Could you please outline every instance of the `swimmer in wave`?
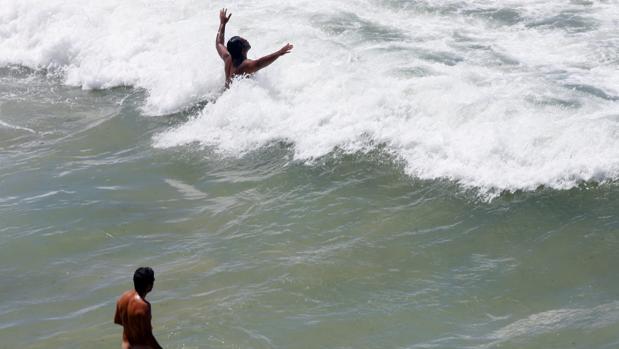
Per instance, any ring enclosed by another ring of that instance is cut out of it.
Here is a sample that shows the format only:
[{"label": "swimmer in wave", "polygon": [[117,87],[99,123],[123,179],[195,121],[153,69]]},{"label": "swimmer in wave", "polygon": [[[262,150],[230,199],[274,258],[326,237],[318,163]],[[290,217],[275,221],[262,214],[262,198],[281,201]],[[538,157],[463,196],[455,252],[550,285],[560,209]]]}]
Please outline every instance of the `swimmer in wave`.
[{"label": "swimmer in wave", "polygon": [[220,20],[219,29],[216,38],[216,48],[219,55],[225,64],[226,88],[235,76],[250,75],[267,66],[274,62],[279,57],[289,53],[292,49],[294,45],[287,44],[279,50],[261,58],[253,60],[247,58],[247,53],[251,47],[247,40],[238,36],[233,36],[224,46],[225,29],[226,25],[232,15],[227,13],[227,9],[222,9],[219,14]]}]

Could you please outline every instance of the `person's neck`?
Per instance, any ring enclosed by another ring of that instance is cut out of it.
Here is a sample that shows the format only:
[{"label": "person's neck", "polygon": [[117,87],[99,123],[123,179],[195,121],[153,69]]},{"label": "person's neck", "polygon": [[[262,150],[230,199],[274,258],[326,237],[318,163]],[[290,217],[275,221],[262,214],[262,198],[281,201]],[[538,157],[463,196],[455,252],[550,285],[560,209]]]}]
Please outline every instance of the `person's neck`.
[{"label": "person's neck", "polygon": [[138,296],[143,300],[145,300],[146,294],[148,293],[142,293],[136,290],[137,291],[135,291]]}]

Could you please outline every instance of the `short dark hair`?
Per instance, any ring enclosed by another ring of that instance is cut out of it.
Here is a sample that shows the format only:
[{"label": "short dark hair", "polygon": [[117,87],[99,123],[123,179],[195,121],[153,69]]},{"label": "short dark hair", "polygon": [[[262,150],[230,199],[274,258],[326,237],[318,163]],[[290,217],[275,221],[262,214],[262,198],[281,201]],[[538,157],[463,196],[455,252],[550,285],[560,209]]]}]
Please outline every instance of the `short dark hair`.
[{"label": "short dark hair", "polygon": [[238,36],[234,36],[229,39],[226,46],[228,51],[231,56],[233,65],[237,67],[244,61],[245,57],[243,57],[242,51],[249,46],[246,40]]},{"label": "short dark hair", "polygon": [[136,292],[140,293],[148,291],[148,287],[154,283],[154,270],[149,267],[139,267],[135,272],[133,278],[134,285]]}]

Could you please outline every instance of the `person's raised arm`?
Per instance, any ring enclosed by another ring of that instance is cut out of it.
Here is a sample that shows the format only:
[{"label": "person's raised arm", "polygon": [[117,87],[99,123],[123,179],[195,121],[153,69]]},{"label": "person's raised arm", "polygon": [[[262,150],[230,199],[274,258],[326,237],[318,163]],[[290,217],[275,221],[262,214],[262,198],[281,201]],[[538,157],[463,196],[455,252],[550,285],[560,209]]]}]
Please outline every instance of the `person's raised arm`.
[{"label": "person's raised arm", "polygon": [[278,58],[283,55],[290,53],[294,45],[288,43],[283,47],[279,50],[273,53],[255,60],[248,62],[248,69],[247,73],[251,74],[271,64]]},{"label": "person's raised arm", "polygon": [[216,48],[218,53],[222,59],[225,59],[229,54],[227,49],[224,43],[225,31],[225,27],[231,16],[231,12],[228,16],[226,8],[220,10],[220,14],[219,15],[220,19],[220,23],[216,38]]}]

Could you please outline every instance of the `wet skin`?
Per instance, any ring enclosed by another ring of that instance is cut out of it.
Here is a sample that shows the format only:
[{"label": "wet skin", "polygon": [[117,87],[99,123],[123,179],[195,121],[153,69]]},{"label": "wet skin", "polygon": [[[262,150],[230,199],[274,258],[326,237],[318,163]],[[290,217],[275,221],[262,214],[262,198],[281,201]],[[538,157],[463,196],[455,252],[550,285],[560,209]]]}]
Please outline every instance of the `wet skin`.
[{"label": "wet skin", "polygon": [[255,60],[247,59],[247,53],[251,47],[248,41],[242,38],[245,45],[242,51],[242,62],[236,66],[234,65],[233,60],[224,43],[225,31],[225,27],[231,16],[232,15],[227,13],[227,9],[222,9],[220,12],[220,23],[218,32],[216,38],[216,48],[219,55],[223,60],[225,65],[226,87],[228,87],[231,81],[235,76],[250,75],[267,66],[274,62],[278,58],[290,52],[294,46],[288,43],[280,49],[270,54]]},{"label": "wet skin", "polygon": [[113,323],[123,326],[122,349],[162,349],[152,333],[151,318],[151,305],[145,298],[146,294],[152,290],[152,283],[147,291],[142,295],[134,290],[125,291],[117,301],[116,311]]}]

